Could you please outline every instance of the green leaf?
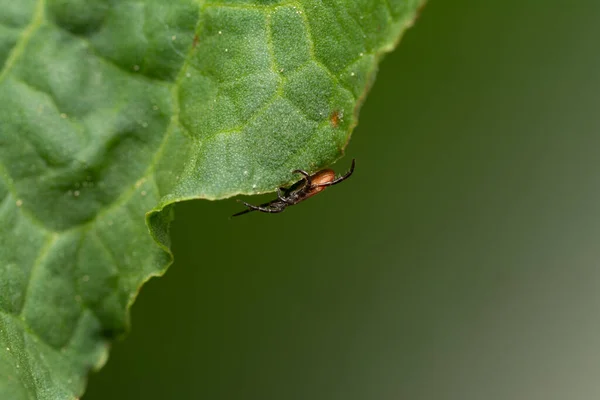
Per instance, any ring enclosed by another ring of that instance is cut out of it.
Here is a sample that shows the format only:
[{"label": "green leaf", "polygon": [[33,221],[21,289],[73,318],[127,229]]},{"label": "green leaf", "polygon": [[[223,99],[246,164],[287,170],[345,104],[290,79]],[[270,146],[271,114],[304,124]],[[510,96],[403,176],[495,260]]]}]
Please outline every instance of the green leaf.
[{"label": "green leaf", "polygon": [[128,310],[141,286],[148,278],[162,274],[171,262],[168,229],[174,203],[193,198],[220,199],[236,195],[269,192],[293,179],[289,171],[298,168],[314,171],[339,159],[357,121],[357,112],[372,81],[381,55],[391,50],[415,16],[421,0],[368,0],[242,1],[204,2],[188,0],[0,0],[0,202],[0,399],[68,399],[82,395],[88,371],[101,366],[106,361],[109,342],[128,328]]}]

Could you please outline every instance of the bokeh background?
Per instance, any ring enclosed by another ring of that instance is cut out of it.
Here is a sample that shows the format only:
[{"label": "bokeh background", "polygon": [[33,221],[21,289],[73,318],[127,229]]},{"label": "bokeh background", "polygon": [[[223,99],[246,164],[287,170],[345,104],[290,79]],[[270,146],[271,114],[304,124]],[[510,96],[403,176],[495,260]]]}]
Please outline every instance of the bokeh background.
[{"label": "bokeh background", "polygon": [[357,158],[356,174],[347,182],[279,215],[251,214],[230,221],[227,217],[241,208],[232,200],[218,202],[196,201],[177,206],[172,235],[176,262],[164,277],[147,283],[132,310],[132,334],[114,345],[107,367],[91,378],[86,400],[109,399],[324,399],[531,400],[600,399],[600,118],[597,113],[600,102],[600,1],[432,0],[396,51],[383,61],[377,81],[362,111],[346,156],[334,166],[341,173]]}]

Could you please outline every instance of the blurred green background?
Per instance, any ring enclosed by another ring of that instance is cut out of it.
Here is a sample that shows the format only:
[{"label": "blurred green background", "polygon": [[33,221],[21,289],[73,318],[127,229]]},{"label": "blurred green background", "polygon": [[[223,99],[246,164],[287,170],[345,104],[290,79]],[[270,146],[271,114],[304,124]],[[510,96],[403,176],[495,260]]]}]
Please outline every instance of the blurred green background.
[{"label": "blurred green background", "polygon": [[[600,102],[600,1],[432,0],[395,52],[384,60],[346,155],[334,168],[344,173],[354,156],[357,160],[356,174],[347,182],[279,215],[251,214],[232,220],[227,218],[241,207],[232,200],[218,202],[196,201],[177,206],[172,235],[176,262],[164,277],[147,283],[132,310],[132,334],[114,345],[107,367],[91,378],[86,400],[105,399],[462,399],[600,399],[600,127],[597,113]],[[248,199],[256,203],[270,196]]]}]

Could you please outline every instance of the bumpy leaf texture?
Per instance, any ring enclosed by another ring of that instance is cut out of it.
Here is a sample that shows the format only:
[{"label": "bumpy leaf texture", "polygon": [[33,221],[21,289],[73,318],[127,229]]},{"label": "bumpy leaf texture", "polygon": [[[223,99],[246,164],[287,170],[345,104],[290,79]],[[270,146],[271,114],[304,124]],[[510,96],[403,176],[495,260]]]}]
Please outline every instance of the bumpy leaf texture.
[{"label": "bumpy leaf texture", "polygon": [[164,272],[171,261],[168,234],[172,203],[193,198],[215,199],[269,191],[291,180],[291,169],[315,170],[339,159],[356,123],[358,109],[373,79],[381,54],[390,51],[414,18],[422,0],[300,0],[296,1],[104,0],[0,0],[0,399],[69,399],[82,395],[88,371],[105,363],[109,341],[128,328],[128,310],[143,282]]}]

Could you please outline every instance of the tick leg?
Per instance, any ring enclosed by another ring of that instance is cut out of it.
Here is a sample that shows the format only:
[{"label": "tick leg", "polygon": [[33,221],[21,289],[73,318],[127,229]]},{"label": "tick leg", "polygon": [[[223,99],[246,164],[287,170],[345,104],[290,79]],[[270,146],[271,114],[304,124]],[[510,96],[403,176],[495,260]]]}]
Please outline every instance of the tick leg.
[{"label": "tick leg", "polygon": [[310,173],[309,175],[306,171],[299,169],[295,169],[297,170],[293,170],[292,173],[298,173],[303,175],[307,178],[310,178]]},{"label": "tick leg", "polygon": [[277,193],[279,200],[284,203],[288,205],[291,205],[292,203],[288,201],[289,200],[285,197],[285,193],[282,191],[285,189],[281,188],[278,188]]},{"label": "tick leg", "polygon": [[257,206],[246,203],[244,203],[246,206],[252,210],[254,210],[267,213],[279,213],[285,210],[285,206],[276,207],[268,206],[270,207]]},{"label": "tick leg", "polygon": [[306,183],[309,187],[312,183],[311,179],[311,175],[307,173],[307,172],[303,170],[298,169],[291,172],[293,173],[297,173],[301,174],[305,177]]},{"label": "tick leg", "polygon": [[244,210],[240,212],[233,214],[232,217],[239,216],[256,210],[249,209],[245,209],[247,210]]},{"label": "tick leg", "polygon": [[313,185],[316,187],[322,187],[331,186],[341,182],[348,178],[353,174],[355,166],[355,159],[353,159],[352,162],[350,170],[344,175],[330,182],[319,184]]},{"label": "tick leg", "polygon": [[244,214],[248,212],[254,211],[258,211],[268,213],[278,213],[283,211],[287,205],[286,203],[268,203],[258,206],[238,200],[238,201],[245,205],[248,209],[233,215],[236,216]]}]

